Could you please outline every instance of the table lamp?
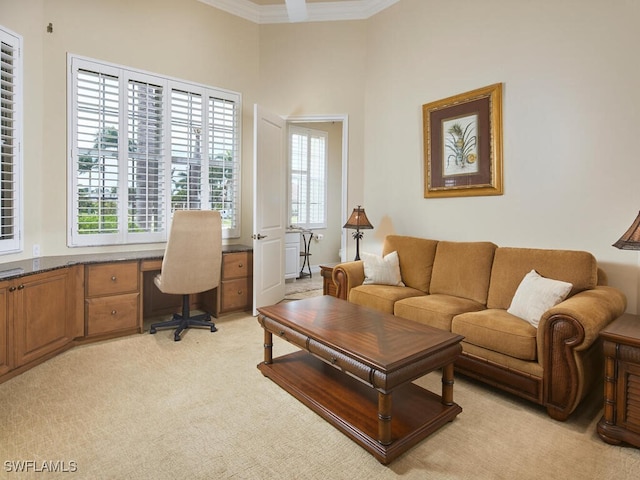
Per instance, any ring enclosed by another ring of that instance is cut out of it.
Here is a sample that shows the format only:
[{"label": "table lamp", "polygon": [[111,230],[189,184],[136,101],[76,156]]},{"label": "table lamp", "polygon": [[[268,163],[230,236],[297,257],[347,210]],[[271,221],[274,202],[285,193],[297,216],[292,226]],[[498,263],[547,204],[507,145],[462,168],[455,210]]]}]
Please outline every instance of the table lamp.
[{"label": "table lamp", "polygon": [[352,235],[356,242],[356,255],[354,260],[360,260],[359,253],[359,242],[364,233],[359,230],[368,229],[373,229],[373,225],[369,221],[364,210],[359,204],[353,211],[348,220],[343,227],[344,228],[357,230]]},{"label": "table lamp", "polygon": [[613,246],[620,249],[629,250],[640,250],[640,212],[635,220],[626,232],[622,236],[618,241],[613,244]]}]

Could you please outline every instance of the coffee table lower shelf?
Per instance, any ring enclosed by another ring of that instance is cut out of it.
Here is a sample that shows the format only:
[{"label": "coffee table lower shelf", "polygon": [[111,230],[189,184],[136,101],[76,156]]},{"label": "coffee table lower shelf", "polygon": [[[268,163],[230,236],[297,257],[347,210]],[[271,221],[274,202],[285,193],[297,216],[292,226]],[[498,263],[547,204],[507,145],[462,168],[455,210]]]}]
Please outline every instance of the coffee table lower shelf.
[{"label": "coffee table lower shelf", "polygon": [[457,404],[446,405],[442,403],[442,397],[412,383],[405,383],[392,391],[391,443],[385,446],[378,441],[378,391],[318,359],[304,350],[276,358],[270,364],[261,363],[257,366],[262,373],[373,455],[381,464],[387,464],[447,423],[453,420],[462,410]]}]

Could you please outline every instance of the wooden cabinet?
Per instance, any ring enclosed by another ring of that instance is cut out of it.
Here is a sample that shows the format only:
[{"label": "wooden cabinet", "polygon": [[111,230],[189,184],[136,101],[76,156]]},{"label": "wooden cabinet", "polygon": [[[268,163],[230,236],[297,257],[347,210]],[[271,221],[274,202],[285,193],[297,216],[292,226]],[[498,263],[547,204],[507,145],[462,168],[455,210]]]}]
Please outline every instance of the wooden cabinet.
[{"label": "wooden cabinet", "polygon": [[285,235],[285,279],[295,279],[299,276],[300,264],[300,233],[296,232],[287,232]]},{"label": "wooden cabinet", "polygon": [[137,261],[86,265],[85,300],[85,335],[89,337],[100,335],[140,331],[139,327],[139,273]]},{"label": "wooden cabinet", "polygon": [[8,314],[7,310],[8,306],[7,293],[8,295],[8,283],[3,281],[0,285],[0,375],[7,373],[12,368],[13,364],[10,352],[11,343],[10,340]]},{"label": "wooden cabinet", "polygon": [[71,344],[74,338],[82,335],[81,323],[77,322],[75,268],[63,268],[47,272],[26,276],[11,281],[6,289],[8,302],[8,320],[13,326],[13,341],[14,367],[19,367],[33,361],[45,359],[48,355],[60,351]]},{"label": "wooden cabinet", "polygon": [[613,322],[599,333],[604,341],[603,345],[605,358],[604,413],[597,427],[598,433],[602,439],[608,443],[615,444],[627,443],[640,448],[640,317],[636,315],[625,314]]},{"label": "wooden cabinet", "polygon": [[243,251],[239,252],[231,252],[223,254],[222,263],[221,281],[218,290],[216,315],[233,311],[246,310],[250,309],[252,304],[252,286],[253,280],[252,276],[253,266],[252,264],[253,256],[251,251]]}]

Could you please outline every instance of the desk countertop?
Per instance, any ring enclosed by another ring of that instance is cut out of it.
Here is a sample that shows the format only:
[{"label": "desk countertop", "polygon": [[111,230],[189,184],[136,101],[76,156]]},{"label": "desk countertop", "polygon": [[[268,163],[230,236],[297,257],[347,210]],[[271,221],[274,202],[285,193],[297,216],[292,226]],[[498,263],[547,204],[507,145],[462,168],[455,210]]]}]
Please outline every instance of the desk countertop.
[{"label": "desk countertop", "polygon": [[[86,254],[41,257],[4,263],[0,263],[0,281],[8,280],[23,276],[67,267],[75,265],[85,264],[119,262],[133,260],[140,260],[161,259],[164,254],[164,249],[151,250]],[[233,244],[229,245],[223,245],[223,253],[228,253],[248,251],[252,251],[252,247],[238,244]]]}]

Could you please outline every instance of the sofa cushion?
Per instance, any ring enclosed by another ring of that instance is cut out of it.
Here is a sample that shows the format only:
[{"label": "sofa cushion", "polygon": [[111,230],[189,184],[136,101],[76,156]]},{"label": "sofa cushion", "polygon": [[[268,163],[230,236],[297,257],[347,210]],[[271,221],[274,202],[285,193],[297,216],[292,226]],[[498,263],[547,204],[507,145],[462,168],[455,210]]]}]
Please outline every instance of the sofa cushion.
[{"label": "sofa cushion", "polygon": [[421,296],[426,295],[422,291],[408,287],[403,287],[383,285],[362,285],[352,288],[349,292],[349,296],[348,301],[352,303],[376,309],[383,312],[392,314],[395,302],[402,299],[414,296]]},{"label": "sofa cushion", "polygon": [[397,252],[395,251],[381,257],[375,254],[365,253],[360,254],[363,262],[365,278],[362,284],[375,284],[399,286],[405,286],[402,281]]},{"label": "sofa cushion", "polygon": [[491,275],[491,280],[487,302],[487,307],[507,310],[520,283],[526,274],[532,270],[536,270],[541,276],[567,282],[573,285],[569,297],[581,291],[596,288],[598,273],[596,261],[592,254],[582,251],[554,250],[505,247],[498,247],[495,253]]},{"label": "sofa cushion", "polygon": [[487,309],[482,311],[459,314],[452,319],[451,332],[465,336],[465,342],[516,358],[532,361],[537,360],[537,329],[525,320],[510,314],[506,310],[498,309]]},{"label": "sofa cushion", "polygon": [[507,312],[527,321],[532,325],[537,328],[541,317],[548,309],[556,305],[566,298],[572,288],[572,284],[565,282],[546,278],[539,275],[535,270],[531,270],[524,278],[518,287]]},{"label": "sofa cushion", "polygon": [[447,295],[437,294],[425,295],[427,296],[413,297],[397,301],[394,307],[394,313],[396,316],[416,321],[443,330],[450,331],[452,319],[455,315],[465,312],[477,311],[484,309],[484,305],[469,299]]},{"label": "sofa cushion", "polygon": [[398,252],[400,268],[403,283],[408,287],[420,290],[424,293],[428,292],[431,279],[435,254],[438,241],[416,237],[393,235],[389,235],[385,237],[382,254],[386,255],[394,251]]},{"label": "sofa cushion", "polygon": [[429,292],[433,294],[443,294],[466,298],[482,304],[486,304],[494,252],[497,246],[490,242],[458,242],[440,241],[437,246]]}]

